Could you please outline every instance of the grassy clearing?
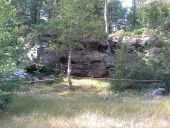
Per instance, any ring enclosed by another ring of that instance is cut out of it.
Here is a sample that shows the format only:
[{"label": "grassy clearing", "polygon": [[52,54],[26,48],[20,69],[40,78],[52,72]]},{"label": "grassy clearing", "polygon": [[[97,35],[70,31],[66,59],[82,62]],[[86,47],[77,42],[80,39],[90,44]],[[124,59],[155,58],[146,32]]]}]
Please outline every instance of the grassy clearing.
[{"label": "grassy clearing", "polygon": [[127,92],[116,94],[114,94],[108,91],[108,83],[106,82],[96,81],[84,79],[85,80],[74,80],[75,91],[71,92],[63,85],[56,88],[48,93],[44,93],[25,95],[21,95],[13,96],[13,101],[6,112],[0,116],[0,128],[169,128],[170,124],[170,97],[160,98],[162,97],[151,99],[146,99],[140,95],[135,92]]}]

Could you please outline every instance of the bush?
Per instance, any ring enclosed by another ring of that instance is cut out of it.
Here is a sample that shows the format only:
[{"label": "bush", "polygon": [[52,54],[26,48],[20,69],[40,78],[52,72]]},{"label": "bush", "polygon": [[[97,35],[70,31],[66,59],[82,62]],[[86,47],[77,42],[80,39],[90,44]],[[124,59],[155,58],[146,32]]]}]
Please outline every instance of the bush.
[{"label": "bush", "polygon": [[11,99],[10,95],[6,94],[4,94],[0,92],[0,112],[2,112],[6,107],[7,109],[9,102],[10,104]]},{"label": "bush", "polygon": [[[117,62],[111,73],[111,75],[113,78],[120,79],[126,79],[143,80],[154,79],[154,70],[152,66],[146,64],[144,60],[142,58],[137,52],[129,53],[128,52],[126,49],[121,48],[116,51],[115,57],[117,61]],[[111,89],[115,91],[123,91],[126,89],[142,89],[148,83],[144,83],[135,81],[130,81],[132,80],[124,81],[119,80],[115,81],[112,81],[111,84]]]},{"label": "bush", "polygon": [[134,30],[134,33],[133,31],[134,35],[141,35],[146,29],[147,28],[143,28],[139,29]]},{"label": "bush", "polygon": [[61,72],[60,71],[50,67],[45,66],[41,66],[40,64],[40,66],[35,64],[33,64],[27,67],[25,67],[26,72],[32,74],[34,76],[36,76],[40,78],[51,75],[59,76]]},{"label": "bush", "polygon": [[10,80],[8,81],[1,81],[0,84],[0,90],[4,92],[9,92],[19,90],[21,86],[23,83],[23,81],[15,80]]},{"label": "bush", "polygon": [[11,98],[10,93],[13,91],[19,90],[20,89],[22,84],[23,84],[23,81],[15,80],[10,80],[8,81],[0,81],[0,112],[2,112],[8,105],[11,101]]},{"label": "bush", "polygon": [[129,75],[131,79],[144,80],[149,80],[154,79],[154,72],[151,66],[145,65],[138,65],[134,66],[132,69],[131,67],[131,72],[130,70]]},{"label": "bush", "polygon": [[145,4],[139,8],[138,15],[139,21],[143,27],[154,28],[154,29],[157,28],[165,30],[170,29],[168,28],[170,24],[169,20],[170,12],[170,6],[159,2],[153,2],[147,5]]}]

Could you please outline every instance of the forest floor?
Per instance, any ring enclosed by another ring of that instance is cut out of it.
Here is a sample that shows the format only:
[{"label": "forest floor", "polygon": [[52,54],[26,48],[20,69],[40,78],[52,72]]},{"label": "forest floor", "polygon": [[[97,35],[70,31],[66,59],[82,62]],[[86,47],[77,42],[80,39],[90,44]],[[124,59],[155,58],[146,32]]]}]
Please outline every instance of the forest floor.
[{"label": "forest floor", "polygon": [[120,93],[114,93],[108,90],[109,86],[109,83],[102,81],[90,80],[85,79],[81,80],[74,80],[73,83],[75,90],[70,92],[64,82],[60,85],[53,83],[53,85],[28,85],[33,90],[45,88],[49,91],[41,91],[36,93],[18,94],[13,96],[12,102],[9,106],[5,113],[0,115],[0,128],[169,128],[170,124],[170,96],[162,97],[153,97],[155,98],[144,97],[142,92],[132,91],[127,91]]}]

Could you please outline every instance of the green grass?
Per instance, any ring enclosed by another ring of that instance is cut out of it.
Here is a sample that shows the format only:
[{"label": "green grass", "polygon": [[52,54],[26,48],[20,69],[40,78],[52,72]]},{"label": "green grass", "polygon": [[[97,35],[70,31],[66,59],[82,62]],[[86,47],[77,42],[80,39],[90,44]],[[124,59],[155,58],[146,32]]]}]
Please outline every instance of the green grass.
[{"label": "green grass", "polygon": [[[1,114],[0,119],[0,128],[64,128],[169,128],[170,124],[170,97],[150,99],[145,99],[142,95],[137,92],[128,91],[120,93],[115,94],[108,91],[108,83],[104,82],[89,80],[74,80],[75,91],[70,91],[63,85],[48,93],[41,94],[39,93],[35,94],[17,95],[13,96],[12,102],[9,106],[5,113]],[[109,99],[105,100],[107,96]]]}]

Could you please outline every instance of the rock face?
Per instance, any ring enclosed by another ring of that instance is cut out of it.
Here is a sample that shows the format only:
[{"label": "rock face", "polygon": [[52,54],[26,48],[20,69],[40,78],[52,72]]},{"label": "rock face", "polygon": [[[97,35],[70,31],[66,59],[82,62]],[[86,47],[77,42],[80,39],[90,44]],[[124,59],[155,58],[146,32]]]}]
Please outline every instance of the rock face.
[{"label": "rock face", "polygon": [[[164,45],[165,44],[164,40],[156,36],[151,35],[153,33],[149,34],[146,32],[148,31],[144,32],[140,35],[128,36],[123,35],[117,36],[114,34],[109,35],[108,40],[98,40],[91,38],[84,38],[79,41],[82,45],[84,49],[78,48],[80,49],[74,49],[72,53],[72,75],[76,76],[80,76],[87,77],[87,76],[94,77],[99,77],[108,76],[111,69],[115,64],[115,60],[113,56],[112,55],[116,50],[122,47],[130,53],[137,52],[145,53],[143,58],[147,61],[149,60],[147,59],[152,59],[156,60],[158,55],[161,53],[161,49]],[[27,48],[28,48],[28,56],[33,62],[42,64],[48,66],[46,67],[61,69],[66,72],[67,68],[67,61],[68,57],[67,50],[63,53],[62,53],[54,49],[52,50],[50,47],[50,42],[53,42],[58,43],[58,37],[59,37],[57,33],[49,33],[51,34],[40,35],[29,44]],[[130,62],[135,63],[139,61],[135,56],[131,56],[131,58],[129,58]]]},{"label": "rock face", "polygon": [[91,76],[95,77],[108,76],[110,68],[114,66],[114,61],[113,57],[106,53],[104,53],[97,51],[80,51],[78,52],[74,52],[73,55],[72,60],[73,66],[72,64],[73,68],[72,74],[78,76]]},{"label": "rock face", "polygon": [[123,35],[117,36],[113,34],[109,35],[109,40],[111,45],[113,49],[116,49],[117,45],[122,44],[120,43],[126,44],[127,49],[131,50],[132,51],[138,51],[142,52],[145,48],[143,47],[147,46],[151,46],[156,48],[160,48],[164,46],[165,41],[162,39],[158,37],[151,35],[150,35],[145,32],[140,35],[128,36]]},{"label": "rock face", "polygon": [[[84,48],[85,49],[73,50],[72,55],[72,61],[71,59],[72,65],[72,75],[76,76],[80,76],[87,77],[85,76],[95,77],[99,77],[108,76],[109,74],[110,69],[114,66],[115,62],[110,50],[110,46],[107,41],[101,41],[93,39],[87,38],[89,39],[83,39],[80,41]],[[53,40],[57,41],[57,34],[49,34],[40,36],[39,37],[29,44],[28,50],[28,54],[29,58],[35,62],[38,62],[47,66],[50,67],[61,69],[66,72],[67,66],[67,59],[68,55],[66,53],[62,53],[58,52],[55,50],[50,50],[49,47],[50,43],[49,42]]]}]

